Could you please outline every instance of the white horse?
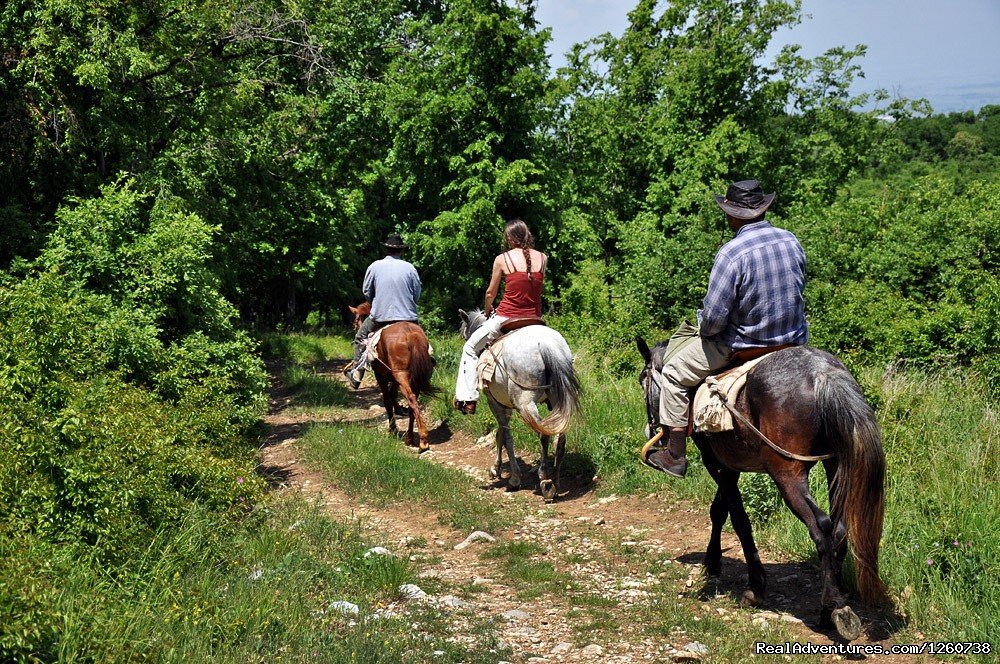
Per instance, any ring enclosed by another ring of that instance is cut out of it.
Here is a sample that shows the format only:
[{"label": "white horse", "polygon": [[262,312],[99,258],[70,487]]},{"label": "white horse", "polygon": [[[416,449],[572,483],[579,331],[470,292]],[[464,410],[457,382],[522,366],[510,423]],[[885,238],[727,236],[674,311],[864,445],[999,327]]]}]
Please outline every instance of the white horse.
[{"label": "white horse", "polygon": [[[506,446],[510,469],[508,490],[518,490],[521,485],[521,478],[509,425],[511,413],[515,408],[525,423],[540,435],[542,453],[538,471],[540,492],[546,500],[553,500],[558,492],[559,471],[565,450],[565,433],[573,416],[579,409],[580,385],[574,370],[572,354],[564,338],[554,329],[541,325],[531,325],[511,332],[505,336],[498,352],[495,373],[485,388],[488,403],[497,420],[497,462],[490,470],[491,477],[500,478],[502,463],[502,449]],[[460,333],[466,339],[487,320],[481,311],[466,312],[459,310],[462,321]],[[553,435],[556,439],[553,474],[549,474],[548,445]],[[551,412],[543,420],[537,408],[538,403],[548,403]],[[493,348],[487,348],[483,353],[494,353]]]}]

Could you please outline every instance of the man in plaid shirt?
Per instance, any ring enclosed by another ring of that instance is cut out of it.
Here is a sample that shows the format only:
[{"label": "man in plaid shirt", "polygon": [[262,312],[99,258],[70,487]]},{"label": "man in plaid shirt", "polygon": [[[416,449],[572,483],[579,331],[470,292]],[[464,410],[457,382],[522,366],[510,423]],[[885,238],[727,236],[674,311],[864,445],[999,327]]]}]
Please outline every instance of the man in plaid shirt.
[{"label": "man in plaid shirt", "polygon": [[714,197],[725,213],[728,224],[737,234],[717,252],[702,310],[697,312],[698,328],[679,329],[668,346],[661,373],[659,414],[660,426],[666,430],[666,443],[653,447],[644,460],[651,467],[677,477],[684,477],[687,468],[686,441],[690,390],[712,373],[728,364],[733,352],[745,349],[804,344],[808,341],[808,329],[804,313],[803,287],[806,262],[802,247],[791,232],[771,226],[764,218],[764,213],[774,200],[775,194],[764,194],[757,180],[745,180],[730,185],[725,196]]}]

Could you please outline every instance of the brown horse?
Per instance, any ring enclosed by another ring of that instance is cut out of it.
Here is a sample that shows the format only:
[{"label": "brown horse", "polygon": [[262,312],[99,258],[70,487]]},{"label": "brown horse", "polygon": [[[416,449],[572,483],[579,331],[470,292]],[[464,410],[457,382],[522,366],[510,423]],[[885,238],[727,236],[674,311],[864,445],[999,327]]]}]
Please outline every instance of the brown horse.
[{"label": "brown horse", "polygon": [[[398,392],[401,391],[408,405],[408,427],[406,441],[408,445],[418,446],[421,453],[429,449],[426,421],[418,401],[420,394],[435,394],[440,391],[432,385],[431,378],[434,364],[428,340],[422,328],[414,322],[395,322],[384,327],[376,349],[378,356],[368,359],[381,391],[391,433],[398,432],[394,415],[400,410],[397,405]],[[363,321],[370,315],[371,304],[365,302],[356,307],[348,307],[354,316],[354,329],[358,329]],[[414,421],[416,421],[420,440],[414,438]]]},{"label": "brown horse", "polygon": [[[820,624],[827,627],[832,622],[842,637],[849,640],[859,637],[862,624],[847,603],[841,575],[849,539],[856,559],[856,585],[862,600],[876,604],[887,603],[887,591],[878,574],[878,556],[883,524],[885,463],[879,427],[856,381],[843,364],[829,354],[810,347],[795,347],[771,353],[748,372],[746,386],[733,406],[741,416],[734,418],[736,430],[722,433],[695,432],[692,437],[703,457],[705,467],[718,486],[710,511],[712,530],[704,561],[707,574],[713,577],[721,572],[721,530],[728,516],[742,544],[749,573],[749,588],[743,595],[743,604],[758,605],[763,601],[767,581],[737,483],[741,471],[769,473],[787,506],[807,527],[819,554],[822,589]],[[639,380],[644,388],[650,439],[656,438],[664,342],[650,349],[644,340],[637,337],[637,346],[646,363]],[[823,462],[828,480],[831,514],[824,513],[809,492],[808,475],[818,456],[826,457]]]}]

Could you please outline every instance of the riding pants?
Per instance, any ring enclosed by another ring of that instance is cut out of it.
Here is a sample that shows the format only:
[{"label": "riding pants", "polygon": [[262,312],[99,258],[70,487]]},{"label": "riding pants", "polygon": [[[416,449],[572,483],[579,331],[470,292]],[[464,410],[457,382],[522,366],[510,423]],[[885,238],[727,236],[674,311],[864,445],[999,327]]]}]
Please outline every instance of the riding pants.
[{"label": "riding pants", "polygon": [[479,397],[478,374],[476,369],[479,357],[487,345],[499,336],[501,324],[509,318],[494,315],[474,331],[464,345],[460,362],[455,391],[455,399],[459,401],[476,401]]},{"label": "riding pants", "polygon": [[700,383],[713,372],[727,365],[732,353],[729,347],[721,343],[703,338],[697,334],[697,329],[690,325],[682,325],[669,341],[664,364],[661,371],[659,414],[660,424],[669,427],[688,427],[689,390]]}]

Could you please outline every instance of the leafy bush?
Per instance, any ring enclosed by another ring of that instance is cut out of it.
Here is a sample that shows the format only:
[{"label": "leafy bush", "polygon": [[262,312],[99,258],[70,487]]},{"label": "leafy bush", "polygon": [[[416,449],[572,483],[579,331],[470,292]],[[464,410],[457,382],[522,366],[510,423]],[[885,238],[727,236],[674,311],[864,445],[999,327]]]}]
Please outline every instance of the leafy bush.
[{"label": "leafy bush", "polygon": [[36,265],[19,283],[9,279],[0,293],[0,430],[10,450],[0,461],[0,524],[47,541],[89,545],[100,559],[119,563],[147,544],[150,532],[177,522],[196,502],[222,512],[253,503],[263,486],[253,475],[253,448],[245,442],[262,413],[265,376],[251,339],[232,325],[233,308],[220,296],[208,265],[212,230],[196,218],[159,205],[127,183],[105,189],[100,198],[77,201],[57,214],[58,225]]}]

